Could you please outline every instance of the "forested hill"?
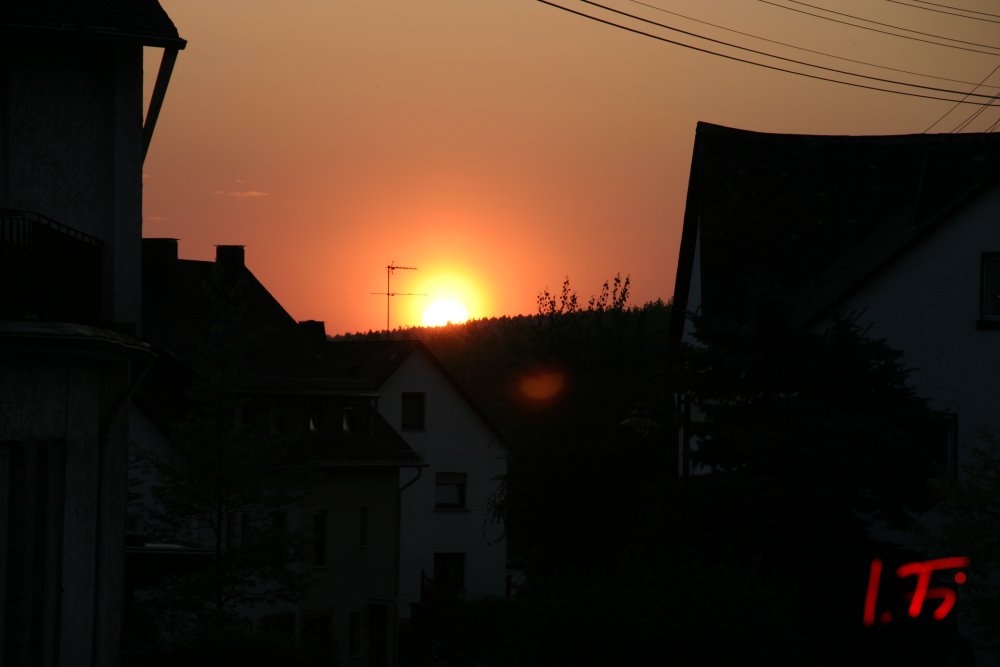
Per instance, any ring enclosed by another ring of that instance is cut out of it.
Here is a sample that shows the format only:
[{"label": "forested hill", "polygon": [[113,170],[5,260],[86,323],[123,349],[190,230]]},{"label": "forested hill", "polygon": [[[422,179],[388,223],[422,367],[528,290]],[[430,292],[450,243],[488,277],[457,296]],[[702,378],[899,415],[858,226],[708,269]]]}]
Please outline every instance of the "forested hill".
[{"label": "forested hill", "polygon": [[[615,426],[627,415],[643,392],[650,389],[645,379],[664,367],[670,306],[660,301],[638,306],[571,308],[552,307],[536,315],[482,319],[444,327],[418,327],[390,332],[393,338],[422,340],[501,433],[508,448],[524,437],[523,428],[537,428],[542,420],[568,434],[577,430],[572,424],[557,424],[560,419],[572,420],[576,425],[587,425],[583,432],[601,431],[603,426]],[[343,338],[380,338],[386,335],[384,331],[338,337]]]}]

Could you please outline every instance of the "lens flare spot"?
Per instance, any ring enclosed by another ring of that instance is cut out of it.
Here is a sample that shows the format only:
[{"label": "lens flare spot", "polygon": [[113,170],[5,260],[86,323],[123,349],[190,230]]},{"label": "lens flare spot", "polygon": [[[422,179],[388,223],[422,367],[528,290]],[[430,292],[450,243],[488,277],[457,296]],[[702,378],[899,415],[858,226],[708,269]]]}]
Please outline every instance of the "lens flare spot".
[{"label": "lens flare spot", "polygon": [[546,370],[532,373],[521,378],[519,385],[520,392],[526,397],[533,400],[540,401],[552,399],[561,392],[565,384],[565,375],[559,371],[550,371]]}]

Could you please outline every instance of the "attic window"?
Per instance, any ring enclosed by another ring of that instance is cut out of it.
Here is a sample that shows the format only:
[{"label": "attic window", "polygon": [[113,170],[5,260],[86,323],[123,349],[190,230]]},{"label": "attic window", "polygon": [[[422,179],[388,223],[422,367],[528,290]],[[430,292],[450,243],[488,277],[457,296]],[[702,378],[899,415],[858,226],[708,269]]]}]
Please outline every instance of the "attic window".
[{"label": "attic window", "polygon": [[1000,328],[1000,252],[982,253],[981,266],[981,291],[980,318],[978,323],[981,328]]},{"label": "attic window", "polygon": [[421,392],[403,392],[401,395],[401,407],[402,405],[401,424],[402,430],[424,430],[425,426],[425,394]]}]

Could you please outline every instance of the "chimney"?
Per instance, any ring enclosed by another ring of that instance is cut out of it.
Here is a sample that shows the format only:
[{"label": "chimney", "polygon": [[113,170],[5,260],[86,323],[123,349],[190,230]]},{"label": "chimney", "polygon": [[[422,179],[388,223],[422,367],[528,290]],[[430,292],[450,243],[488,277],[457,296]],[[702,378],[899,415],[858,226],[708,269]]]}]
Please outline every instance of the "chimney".
[{"label": "chimney", "polygon": [[326,343],[325,321],[308,320],[298,322],[300,329],[310,343],[318,345]]},{"label": "chimney", "polygon": [[216,264],[221,267],[227,270],[239,269],[244,267],[245,246],[241,245],[216,245]]},{"label": "chimney", "polygon": [[143,238],[141,249],[142,272],[144,280],[157,282],[169,280],[178,259],[178,239],[172,238]]}]

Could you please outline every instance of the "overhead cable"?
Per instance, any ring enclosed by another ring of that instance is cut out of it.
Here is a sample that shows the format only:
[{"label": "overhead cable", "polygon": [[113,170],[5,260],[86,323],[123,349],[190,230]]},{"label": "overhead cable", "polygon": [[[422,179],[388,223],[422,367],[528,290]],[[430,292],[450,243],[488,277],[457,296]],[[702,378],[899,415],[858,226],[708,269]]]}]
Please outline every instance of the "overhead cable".
[{"label": "overhead cable", "polygon": [[919,42],[976,53],[994,56],[999,55],[1000,46],[980,44],[908,29],[837,12],[794,0],[785,0],[791,2],[834,14],[892,28],[919,35],[923,35],[969,45],[992,49],[995,51],[988,51],[939,42],[886,31],[840,20],[788,6],[769,0],[757,0],[759,2],[824,20],[878,33]]},{"label": "overhead cable", "polygon": [[[956,99],[926,94],[884,88],[807,73],[758,62],[681,42],[623,25],[570,8],[548,0],[535,0],[538,2],[569,13],[603,24],[660,41],[710,55],[779,72],[800,76],[816,80],[840,84],[857,88],[939,101],[955,102]],[[957,100],[965,104],[992,106],[999,106],[990,102],[971,101],[966,99]],[[899,85],[907,86],[912,85],[900,83]]]},{"label": "overhead cable", "polygon": [[[630,2],[689,21],[765,42],[788,48],[834,59],[884,70],[932,79],[974,86],[984,86],[974,82],[929,74],[891,67],[867,61],[850,58],[822,51],[811,49],[745,32],[724,26],[677,13],[640,0],[627,0]],[[996,88],[1000,86],[986,86],[992,88]]]},{"label": "overhead cable", "polygon": [[677,28],[611,7],[592,0],[578,0],[581,2],[623,16],[640,21],[684,35],[719,45],[794,64],[833,73],[879,82],[942,93],[972,97],[991,99],[993,95],[923,85],[867,75],[810,63],[738,45]]}]

